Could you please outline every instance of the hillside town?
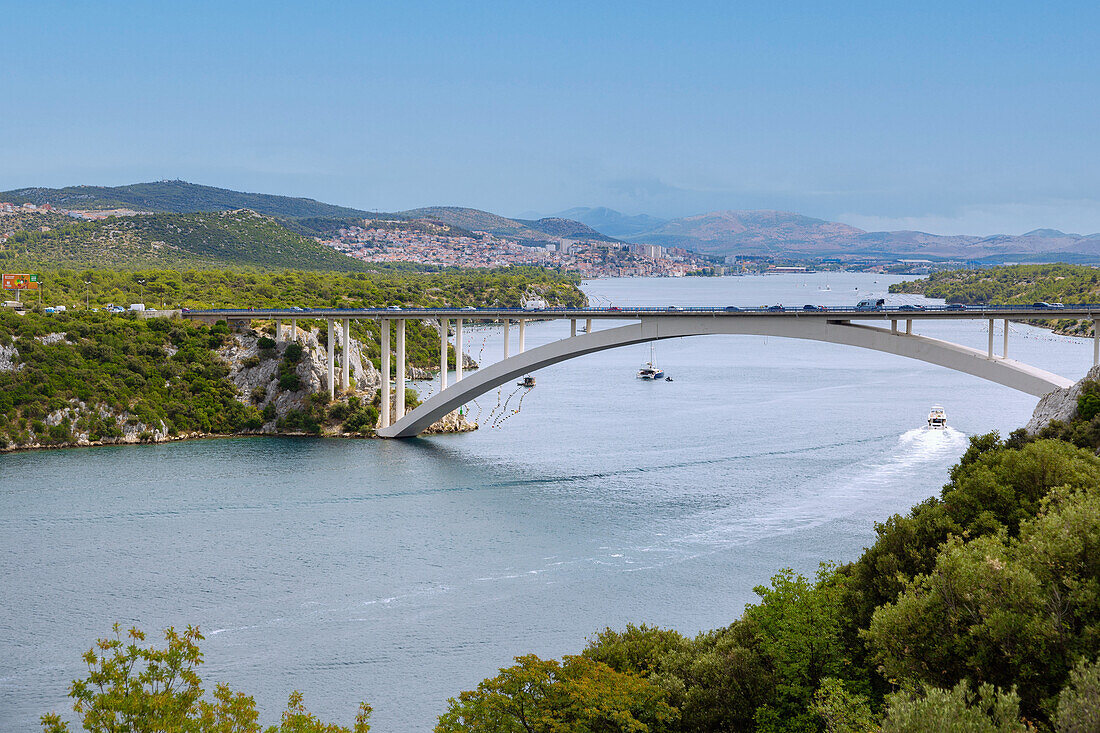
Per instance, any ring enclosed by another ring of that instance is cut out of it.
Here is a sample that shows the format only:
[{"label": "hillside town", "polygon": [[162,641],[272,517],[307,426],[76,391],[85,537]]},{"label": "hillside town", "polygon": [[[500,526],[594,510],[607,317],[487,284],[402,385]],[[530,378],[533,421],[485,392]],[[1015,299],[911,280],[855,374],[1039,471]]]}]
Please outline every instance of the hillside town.
[{"label": "hillside town", "polygon": [[515,266],[545,266],[590,277],[680,277],[714,268],[714,263],[702,255],[679,248],[667,248],[655,245],[558,238],[539,244],[526,244],[484,231],[460,232],[429,222],[380,221],[364,220],[363,225],[340,228],[334,237],[319,241],[362,261],[393,263],[403,262],[461,268],[491,268]]}]

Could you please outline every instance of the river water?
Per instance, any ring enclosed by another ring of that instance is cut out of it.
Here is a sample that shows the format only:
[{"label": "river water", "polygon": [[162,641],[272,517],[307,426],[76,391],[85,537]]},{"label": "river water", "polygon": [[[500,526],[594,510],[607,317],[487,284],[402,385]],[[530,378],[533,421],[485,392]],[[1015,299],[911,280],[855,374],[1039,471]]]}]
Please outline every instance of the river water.
[{"label": "river water", "polygon": [[[754,597],[751,589],[785,566],[810,574],[821,560],[850,561],[873,539],[873,523],[937,493],[970,434],[1021,427],[1035,405],[1033,397],[932,365],[836,345],[759,337],[716,336],[660,342],[655,353],[674,382],[641,382],[633,374],[650,353],[645,345],[591,355],[538,372],[538,386],[523,398],[510,387],[469,405],[484,427],[476,433],[399,442],[253,438],[0,455],[0,731],[36,730],[38,714],[67,710],[67,684],[82,672],[81,654],[116,621],[150,631],[196,623],[206,636],[202,676],[210,689],[219,680],[256,696],[264,724],[275,722],[290,690],[302,690],[308,708],[329,720],[350,723],[360,699],[372,703],[376,731],[429,730],[448,699],[529,651],[548,657],[578,652],[592,632],[633,622],[673,627],[688,634],[730,623]],[[595,305],[851,304],[901,278],[837,273],[712,279],[600,280],[584,285]],[[1091,343],[1013,324],[1009,355],[1077,379],[1091,364]],[[985,348],[984,322],[919,323],[918,332]],[[503,352],[499,329],[468,329],[467,352],[488,363]],[[567,335],[567,322],[529,325],[527,348]],[[932,403],[944,404],[951,427],[944,432],[920,430]],[[892,296],[892,302],[922,302],[917,296]]]}]

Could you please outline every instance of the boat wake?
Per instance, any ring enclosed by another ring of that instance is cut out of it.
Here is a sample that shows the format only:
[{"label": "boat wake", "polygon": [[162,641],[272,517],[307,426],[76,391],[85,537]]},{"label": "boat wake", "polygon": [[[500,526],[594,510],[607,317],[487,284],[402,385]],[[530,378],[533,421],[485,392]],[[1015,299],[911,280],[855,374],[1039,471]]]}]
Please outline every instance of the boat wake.
[{"label": "boat wake", "polygon": [[[942,482],[941,475],[966,447],[967,435],[953,428],[941,429],[919,428],[907,431],[898,437],[893,450],[885,457],[858,462],[814,479],[787,492],[769,495],[746,503],[733,505],[708,518],[715,524],[709,529],[682,537],[680,543],[725,546],[750,544],[764,539],[809,530],[827,523],[859,516],[879,518],[908,508],[935,491]],[[913,474],[928,475],[928,481],[918,481],[922,495],[913,494]]]}]

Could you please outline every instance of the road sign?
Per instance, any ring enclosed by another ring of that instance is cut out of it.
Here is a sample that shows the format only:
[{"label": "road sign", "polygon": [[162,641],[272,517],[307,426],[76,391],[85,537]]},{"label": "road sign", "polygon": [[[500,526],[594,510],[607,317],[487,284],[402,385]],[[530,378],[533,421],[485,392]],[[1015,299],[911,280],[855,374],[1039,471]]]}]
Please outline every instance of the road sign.
[{"label": "road sign", "polygon": [[2,288],[10,290],[37,290],[39,287],[39,279],[38,274],[18,274],[4,273],[2,276]]}]

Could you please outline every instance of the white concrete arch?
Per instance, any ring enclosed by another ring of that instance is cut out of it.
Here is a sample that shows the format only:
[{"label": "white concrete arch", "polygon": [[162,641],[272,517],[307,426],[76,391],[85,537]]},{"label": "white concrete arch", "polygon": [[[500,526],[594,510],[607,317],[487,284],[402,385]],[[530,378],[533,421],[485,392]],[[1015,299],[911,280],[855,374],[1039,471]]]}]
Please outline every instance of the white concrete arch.
[{"label": "white concrete arch", "polygon": [[381,437],[414,437],[453,410],[475,398],[511,380],[550,365],[598,351],[663,339],[702,335],[761,335],[814,340],[876,350],[928,362],[973,375],[1037,396],[1072,385],[1073,380],[1003,357],[990,357],[984,352],[950,342],[884,328],[816,318],[769,317],[731,318],[686,315],[682,317],[642,318],[639,322],[562,339],[507,358],[483,368],[430,398],[392,425],[377,431]]}]

